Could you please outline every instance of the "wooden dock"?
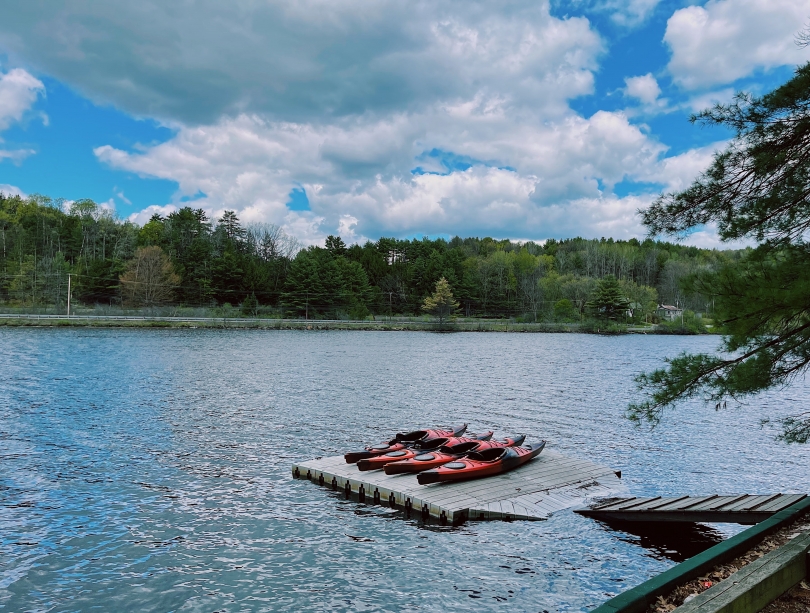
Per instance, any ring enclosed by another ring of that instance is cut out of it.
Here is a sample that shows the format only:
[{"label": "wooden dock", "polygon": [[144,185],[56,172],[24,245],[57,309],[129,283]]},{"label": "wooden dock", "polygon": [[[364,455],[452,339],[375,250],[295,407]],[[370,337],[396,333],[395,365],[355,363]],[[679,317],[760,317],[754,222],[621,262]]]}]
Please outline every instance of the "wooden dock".
[{"label": "wooden dock", "polygon": [[305,479],[364,502],[379,504],[403,509],[407,515],[421,516],[424,521],[432,517],[442,524],[459,524],[469,520],[546,520],[553,512],[583,504],[589,499],[620,494],[626,491],[620,479],[621,472],[585,460],[570,458],[547,448],[535,459],[523,466],[506,474],[465,482],[419,485],[414,474],[387,475],[381,470],[360,472],[355,464],[346,464],[342,455],[307,461],[293,465],[292,470],[294,478]]},{"label": "wooden dock", "polygon": [[609,521],[650,522],[697,522],[736,523],[746,525],[756,524],[805,498],[804,494],[744,495],[722,495],[699,496],[622,498],[599,504],[587,509],[579,509],[577,513],[597,519]]}]

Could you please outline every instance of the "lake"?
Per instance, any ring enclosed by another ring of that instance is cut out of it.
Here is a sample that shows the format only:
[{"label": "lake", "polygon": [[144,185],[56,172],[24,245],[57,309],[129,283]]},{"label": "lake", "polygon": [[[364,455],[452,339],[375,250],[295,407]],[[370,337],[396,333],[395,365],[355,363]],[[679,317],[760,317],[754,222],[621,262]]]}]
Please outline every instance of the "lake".
[{"label": "lake", "polygon": [[695,402],[680,407],[655,429],[636,427],[622,416],[635,391],[633,375],[683,351],[713,352],[719,337],[617,336],[541,334],[4,328],[0,335],[0,611],[503,611],[585,611],[743,528],[731,524],[629,534],[565,510],[542,522],[481,522],[448,529],[419,523],[387,508],[353,502],[290,475],[291,462],[339,453],[388,438],[396,431],[469,422],[471,431],[495,430],[497,436],[526,433],[530,442],[546,438],[549,448],[616,468],[632,495],[810,492],[810,448],[775,442],[776,426],[760,426],[762,416],[780,417],[806,409],[806,382],[754,399],[746,406],[717,411]]}]

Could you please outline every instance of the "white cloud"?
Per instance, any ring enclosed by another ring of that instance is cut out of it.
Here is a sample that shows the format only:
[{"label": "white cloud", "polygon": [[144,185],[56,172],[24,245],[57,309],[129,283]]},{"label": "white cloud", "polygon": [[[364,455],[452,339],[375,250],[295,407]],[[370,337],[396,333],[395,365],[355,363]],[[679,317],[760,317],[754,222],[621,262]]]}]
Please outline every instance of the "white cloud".
[{"label": "white cloud", "polygon": [[31,149],[16,149],[6,150],[0,149],[0,163],[5,159],[11,160],[10,161],[15,164],[20,164],[23,160],[31,155],[35,154],[35,151]]},{"label": "white cloud", "polygon": [[480,0],[416,1],[405,3],[394,0],[303,0],[298,2],[234,0],[224,5],[218,0],[202,0],[192,3],[167,3],[160,0],[110,0],[76,4],[58,0],[28,0],[24,5],[0,3],[0,37],[6,50],[71,85],[93,100],[110,103],[133,114],[192,124],[211,123],[224,114],[259,113],[273,119],[305,123],[316,118],[353,116],[367,112],[396,113],[441,101],[470,100],[481,91],[492,91],[511,103],[565,111],[564,100],[592,91],[596,56],[603,43],[585,18],[558,19],[550,15],[548,1],[515,0],[506,5]]},{"label": "white cloud", "polygon": [[162,206],[156,205],[151,205],[140,211],[132,214],[128,217],[128,221],[142,226],[148,222],[153,215],[157,214],[161,216],[166,216],[171,213],[177,211],[178,207],[171,205],[166,205]]},{"label": "white cloud", "polygon": [[676,83],[687,89],[709,88],[730,83],[759,69],[768,69],[785,65],[795,65],[810,59],[810,49],[800,49],[795,45],[794,36],[810,15],[810,0],[711,0],[703,6],[690,6],[676,11],[668,21],[664,39],[672,51],[669,69]]},{"label": "white cloud", "polygon": [[[0,37],[5,49],[98,101],[108,102],[133,114],[159,118],[176,131],[168,141],[125,150],[106,144],[93,150],[99,161],[113,168],[178,183],[172,201],[156,203],[129,218],[139,224],[188,204],[206,209],[215,219],[226,209],[236,210],[244,222],[271,220],[309,245],[337,232],[349,241],[389,234],[429,233],[494,234],[542,238],[569,235],[626,237],[643,233],[634,212],[653,196],[616,197],[613,186],[627,180],[659,181],[673,186],[691,170],[687,158],[662,161],[667,148],[631,122],[626,113],[599,111],[586,118],[571,110],[569,100],[594,92],[594,72],[605,45],[587,19],[552,17],[547,1],[514,0],[505,5],[481,0],[399,3],[389,0],[308,1],[296,2],[237,0],[225,6],[216,0],[176,4],[147,0],[135,3],[118,0],[77,5],[31,0],[11,10],[0,3]],[[627,79],[626,94],[652,109],[666,106],[652,73]],[[658,0],[613,1],[613,20],[628,24],[647,18]],[[292,212],[286,205],[291,188],[304,187],[312,210]],[[124,193],[114,190],[119,202],[127,202]]]},{"label": "white cloud", "polygon": [[637,99],[646,105],[654,105],[657,101],[661,93],[661,90],[656,79],[650,72],[645,75],[634,77],[625,78],[626,87],[625,90],[625,95]]},{"label": "white cloud", "polygon": [[0,193],[1,193],[7,196],[14,196],[16,195],[25,198],[28,196],[21,189],[15,186],[7,184],[0,184]]},{"label": "white cloud", "polygon": [[25,112],[29,110],[37,100],[38,96],[44,93],[44,84],[25,70],[16,68],[4,73],[0,73],[0,131],[7,129],[13,123],[21,120]]},{"label": "white cloud", "polygon": [[612,0],[604,3],[607,9],[612,11],[611,19],[619,25],[628,26],[637,26],[648,18],[661,0]]},{"label": "white cloud", "polygon": [[607,13],[613,22],[624,27],[636,27],[640,25],[650,17],[660,0],[555,0],[551,3],[559,7],[559,12],[565,12],[569,7],[578,10],[586,10],[601,13]]},{"label": "white cloud", "polygon": [[742,249],[756,246],[756,242],[752,240],[732,241],[725,242],[721,241],[718,235],[716,224],[708,224],[700,227],[688,235],[683,241],[684,243],[702,248],[723,250],[734,249]]},{"label": "white cloud", "polygon": [[675,192],[684,190],[702,173],[709,168],[713,160],[714,154],[727,146],[728,141],[720,141],[703,147],[692,149],[678,155],[662,159],[658,164],[649,169],[649,173],[645,175],[639,175],[640,179],[663,185],[665,191]]},{"label": "white cloud", "polygon": [[687,104],[691,111],[696,113],[714,106],[717,104],[726,104],[732,101],[735,94],[735,90],[731,88],[725,88],[720,90],[708,92],[691,97]]},{"label": "white cloud", "polygon": [[116,187],[113,191],[114,191],[115,196],[119,198],[120,200],[129,205],[132,205],[132,202],[125,195],[123,190]]},{"label": "white cloud", "polygon": [[[24,115],[33,105],[39,96],[44,93],[44,84],[23,69],[16,68],[0,74],[0,132],[8,128],[12,123],[21,121]],[[27,157],[36,152],[28,147],[21,149],[0,149],[0,163],[7,159],[15,164],[19,164]],[[4,140],[0,138],[0,144]]]},{"label": "white cloud", "polygon": [[[417,114],[384,118],[362,117],[327,125],[272,123],[254,115],[242,115],[207,126],[181,128],[169,142],[128,152],[105,145],[94,150],[99,160],[115,168],[179,183],[172,207],[189,198],[216,217],[226,209],[237,210],[244,221],[269,221],[284,225],[292,234],[303,229],[310,238],[336,232],[347,238],[419,232],[520,233],[532,228],[540,239],[547,232],[558,235],[542,221],[552,203],[589,198],[597,202],[612,186],[626,178],[651,174],[665,148],[632,125],[624,114],[601,111],[586,119],[570,113],[556,122],[524,122],[525,117],[490,112],[485,104],[473,110],[439,107]],[[290,211],[286,205],[291,188],[304,186],[312,211]],[[431,163],[444,174],[411,174],[412,168],[427,166],[422,160],[426,152],[437,152]],[[456,152],[468,161],[463,169],[447,168]],[[152,207],[132,220],[145,220],[158,209]]]},{"label": "white cloud", "polygon": [[362,244],[366,242],[368,238],[357,234],[355,230],[359,220],[355,217],[351,215],[346,214],[341,216],[338,225],[338,235],[348,244],[352,244],[357,243]]}]

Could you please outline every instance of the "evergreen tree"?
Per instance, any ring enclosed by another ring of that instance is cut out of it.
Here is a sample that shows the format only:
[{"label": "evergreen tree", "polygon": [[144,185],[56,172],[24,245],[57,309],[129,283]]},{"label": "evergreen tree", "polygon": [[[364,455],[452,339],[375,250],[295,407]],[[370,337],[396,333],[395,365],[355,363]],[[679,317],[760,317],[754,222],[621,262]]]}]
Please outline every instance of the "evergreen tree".
[{"label": "evergreen tree", "polygon": [[246,297],[241,306],[242,314],[253,317],[257,315],[258,311],[259,304],[254,292]]},{"label": "evergreen tree", "polygon": [[608,275],[599,282],[590,300],[586,303],[586,307],[590,309],[597,317],[601,318],[614,320],[624,318],[630,306],[630,302],[625,296],[618,280],[613,275]]},{"label": "evergreen tree", "polygon": [[238,218],[235,212],[230,210],[226,210],[218,221],[218,229],[223,233],[228,240],[236,244],[241,244],[245,237],[246,232],[242,227]]},{"label": "evergreen tree", "polygon": [[328,235],[325,242],[325,247],[332,255],[337,256],[344,255],[347,249],[344,242],[340,236]]},{"label": "evergreen tree", "polygon": [[[810,222],[810,63],[797,68],[794,78],[760,99],[742,93],[730,105],[718,105],[693,117],[693,121],[730,127],[736,135],[726,150],[716,155],[710,168],[684,192],[663,195],[644,214],[644,221],[652,233],[684,234],[697,225],[716,222],[722,240],[754,240],[760,244],[738,264],[725,263],[717,269],[695,275],[687,287],[711,297],[716,305],[715,319],[724,326],[723,354],[683,354],[669,361],[669,367],[639,376],[636,381],[648,397],[628,407],[631,419],[659,420],[663,410],[686,398],[698,396],[720,407],[728,399],[739,399],[785,383],[806,371],[810,361],[810,245],[806,243]],[[789,442],[807,442],[810,437],[810,420],[805,412],[784,421],[783,439]]]}]

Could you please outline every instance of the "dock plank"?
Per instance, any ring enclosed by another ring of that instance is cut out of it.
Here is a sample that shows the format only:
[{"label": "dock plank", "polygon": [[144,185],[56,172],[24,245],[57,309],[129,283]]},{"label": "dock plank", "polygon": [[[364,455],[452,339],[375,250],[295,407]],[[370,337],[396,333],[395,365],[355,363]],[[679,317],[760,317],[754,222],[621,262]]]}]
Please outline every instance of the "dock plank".
[{"label": "dock plank", "polygon": [[642,498],[614,501],[609,504],[595,505],[587,509],[577,509],[577,513],[598,519],[618,521],[679,522],[729,522],[751,525],[759,522],[805,498],[803,494],[786,495],[782,494],[758,495],[737,494],[724,496],[716,495],[696,497],[684,497],[660,498],[657,502]]},{"label": "dock plank", "polygon": [[757,511],[777,512],[792,505],[806,497],[804,494],[796,494],[792,495],[782,495],[781,497],[770,502],[757,509]]},{"label": "dock plank", "polygon": [[[655,509],[658,511],[678,511],[701,504],[711,499],[719,497],[716,495],[709,496],[702,496],[696,497],[688,496],[684,497],[682,496],[666,499],[662,499],[662,504]],[[663,500],[669,500],[664,505]]]},{"label": "dock plank", "polygon": [[729,512],[733,511],[738,512],[744,512],[750,510],[756,506],[760,506],[777,498],[780,494],[776,494],[772,495],[750,495],[735,503],[723,507],[723,510]]},{"label": "dock plank", "polygon": [[380,493],[380,504],[389,505],[389,497],[393,495],[396,506],[401,507],[409,500],[415,513],[420,513],[423,505],[428,505],[431,517],[446,516],[451,522],[463,516],[475,519],[544,519],[557,510],[579,505],[596,494],[603,496],[621,494],[625,488],[613,469],[585,460],[568,457],[552,450],[545,450],[541,456],[516,470],[490,478],[445,484],[419,485],[415,474],[387,475],[381,470],[361,472],[355,464],[346,464],[341,455],[293,464],[293,476],[302,479],[309,478],[314,484],[320,484],[331,489],[334,481],[337,490],[344,492],[347,480],[354,496],[363,485],[366,502],[373,502],[375,491]]}]

